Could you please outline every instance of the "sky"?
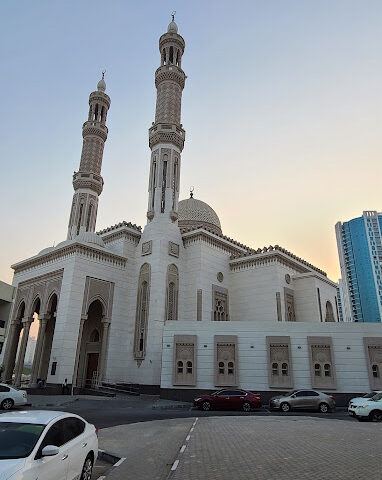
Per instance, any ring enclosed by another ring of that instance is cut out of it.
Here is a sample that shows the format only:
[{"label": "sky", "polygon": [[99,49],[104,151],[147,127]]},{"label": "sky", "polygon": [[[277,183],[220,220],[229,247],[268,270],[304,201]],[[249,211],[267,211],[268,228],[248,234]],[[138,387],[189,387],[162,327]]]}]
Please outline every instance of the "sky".
[{"label": "sky", "polygon": [[165,31],[175,9],[179,32],[187,43],[182,65],[187,77],[182,106],[182,122],[187,134],[182,159],[180,198],[187,198],[190,186],[195,186],[194,196],[213,206],[221,221],[223,233],[254,248],[278,244],[326,271],[330,279],[337,280],[340,276],[334,224],[362,215],[363,210],[381,210],[382,144],[382,1],[290,0],[244,1],[139,1],[119,0],[45,1],[3,0],[0,24],[1,141],[0,146],[0,280],[12,282],[11,265],[65,239],[73,192],[71,175],[78,169],[82,146],[81,125],[87,118],[89,93],[95,89],[103,68],[111,103],[108,119],[109,134],[104,153],[102,170],[105,186],[100,199],[97,230],[125,220],[145,226],[149,167],[148,129],[155,116],[154,72],[160,63],[157,39]]}]

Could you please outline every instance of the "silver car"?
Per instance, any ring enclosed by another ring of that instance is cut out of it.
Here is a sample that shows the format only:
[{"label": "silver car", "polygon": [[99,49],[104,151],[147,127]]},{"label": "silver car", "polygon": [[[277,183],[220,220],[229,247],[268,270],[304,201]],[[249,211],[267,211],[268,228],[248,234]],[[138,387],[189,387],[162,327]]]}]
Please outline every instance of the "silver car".
[{"label": "silver car", "polygon": [[314,409],[318,410],[322,413],[327,413],[335,408],[335,401],[333,396],[330,396],[322,392],[313,390],[294,390],[283,395],[275,396],[270,399],[270,409],[278,409],[284,412],[288,412],[292,409]]}]

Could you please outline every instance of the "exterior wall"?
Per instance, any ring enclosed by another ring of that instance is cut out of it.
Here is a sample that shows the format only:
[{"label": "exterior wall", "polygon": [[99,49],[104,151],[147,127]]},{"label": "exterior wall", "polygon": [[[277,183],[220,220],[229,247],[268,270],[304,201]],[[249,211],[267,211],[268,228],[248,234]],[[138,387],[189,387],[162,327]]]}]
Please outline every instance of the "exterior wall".
[{"label": "exterior wall", "polygon": [[[291,367],[293,374],[293,388],[297,389],[312,388],[308,343],[308,337],[330,337],[333,348],[332,352],[336,375],[336,388],[329,390],[337,393],[366,392],[371,389],[363,339],[377,337],[382,338],[381,326],[370,324],[343,323],[275,322],[205,322],[201,323],[175,322],[166,325],[164,331],[161,388],[168,389],[180,388],[173,385],[173,355],[174,335],[197,335],[197,361],[196,384],[194,389],[215,390],[214,335],[236,335],[238,340],[238,374],[237,383],[240,388],[256,391],[271,391],[268,378],[267,336],[290,336],[290,344]],[[280,390],[279,386],[272,390]]]},{"label": "exterior wall", "polygon": [[7,283],[0,281],[0,365],[3,350],[8,322],[15,293],[15,288]]}]

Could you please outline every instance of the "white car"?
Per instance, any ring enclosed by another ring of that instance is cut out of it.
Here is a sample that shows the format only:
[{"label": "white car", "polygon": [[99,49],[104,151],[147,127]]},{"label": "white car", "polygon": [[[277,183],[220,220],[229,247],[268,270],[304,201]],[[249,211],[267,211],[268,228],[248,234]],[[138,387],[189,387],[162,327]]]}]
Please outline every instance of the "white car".
[{"label": "white car", "polygon": [[379,393],[382,393],[382,391],[373,391],[367,394],[366,394],[362,397],[360,397],[352,398],[349,403],[348,408],[348,414],[352,416],[355,416],[355,410],[356,406],[362,405],[366,402],[372,397]]},{"label": "white car", "polygon": [[7,410],[11,409],[14,406],[24,406],[27,402],[27,395],[26,391],[22,390],[18,390],[15,388],[5,384],[0,383],[0,405],[2,409]]},{"label": "white car", "polygon": [[11,412],[0,415],[0,480],[90,480],[94,463],[98,454],[98,443],[97,432],[94,426],[75,414],[53,411],[32,410],[28,411]]},{"label": "white car", "polygon": [[374,396],[361,405],[355,406],[355,414],[356,418],[360,421],[368,420],[376,422],[382,422],[382,393],[379,393]]}]

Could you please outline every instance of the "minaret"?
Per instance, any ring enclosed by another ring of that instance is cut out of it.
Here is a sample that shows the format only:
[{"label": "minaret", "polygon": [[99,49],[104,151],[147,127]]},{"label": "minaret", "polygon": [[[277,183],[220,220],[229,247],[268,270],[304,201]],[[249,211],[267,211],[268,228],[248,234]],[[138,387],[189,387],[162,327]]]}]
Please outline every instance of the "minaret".
[{"label": "minaret", "polygon": [[104,73],[102,73],[102,78],[97,85],[97,91],[92,92],[89,97],[89,111],[88,120],[84,123],[82,128],[83,144],[79,171],[74,173],[73,178],[73,183],[74,193],[68,229],[68,239],[73,239],[81,232],[89,231],[94,233],[96,222],[98,203],[98,197],[101,193],[103,188],[103,179],[101,175],[101,170],[104,145],[108,135],[108,130],[106,126],[107,113],[110,106],[110,98],[105,92],[106,88],[106,84],[104,80]]},{"label": "minaret", "polygon": [[156,221],[176,222],[178,216],[177,212],[178,208],[180,169],[180,155],[184,145],[185,135],[181,122],[181,100],[186,77],[181,67],[182,56],[185,48],[185,41],[178,33],[178,28],[172,14],[172,20],[168,27],[167,33],[163,34],[159,40],[159,49],[161,57],[161,64],[155,73],[155,83],[157,90],[157,95],[155,121],[149,130],[149,145],[152,152],[149,185],[149,193],[147,217],[149,222]]}]

